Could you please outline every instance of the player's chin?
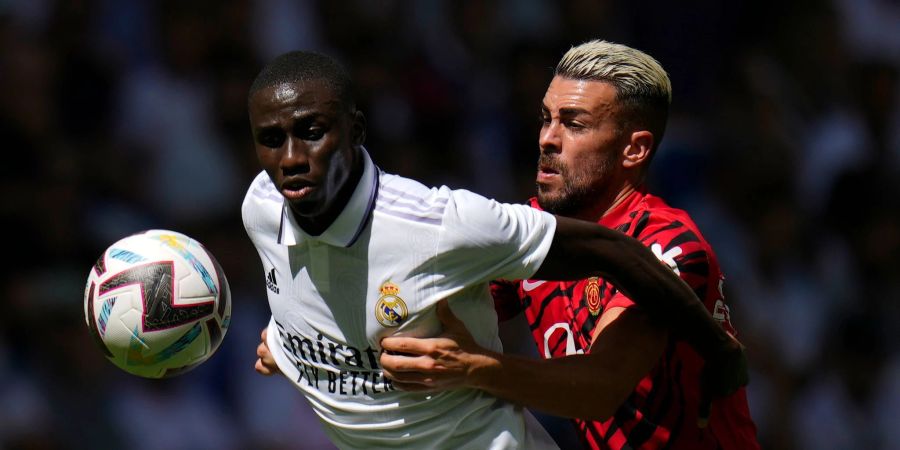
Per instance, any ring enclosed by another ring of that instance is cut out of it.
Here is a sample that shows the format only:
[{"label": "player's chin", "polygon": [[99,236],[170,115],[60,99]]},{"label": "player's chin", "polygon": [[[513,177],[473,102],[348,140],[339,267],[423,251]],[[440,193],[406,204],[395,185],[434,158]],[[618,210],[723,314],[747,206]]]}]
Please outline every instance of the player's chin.
[{"label": "player's chin", "polygon": [[537,196],[538,203],[543,209],[547,209],[546,205],[551,207],[561,202],[563,197],[563,194],[560,189],[550,184],[544,183],[537,183]]},{"label": "player's chin", "polygon": [[312,216],[321,213],[322,207],[321,203],[318,199],[312,198],[305,198],[303,199],[288,199],[290,206],[294,213],[300,216]]}]

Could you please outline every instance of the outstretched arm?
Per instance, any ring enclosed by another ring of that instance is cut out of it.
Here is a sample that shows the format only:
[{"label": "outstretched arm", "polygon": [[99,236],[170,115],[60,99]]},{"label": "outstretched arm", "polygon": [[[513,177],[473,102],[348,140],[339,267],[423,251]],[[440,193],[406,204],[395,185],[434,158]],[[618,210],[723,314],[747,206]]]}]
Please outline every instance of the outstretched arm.
[{"label": "outstretched arm", "polygon": [[706,360],[700,382],[702,395],[699,425],[704,426],[712,399],[730,394],[747,383],[747,369],[743,346],[719,325],[687,284],[656,258],[650,250],[638,241],[619,232],[590,223],[557,216],[557,228],[550,251],[533,279],[570,280],[599,276],[611,282],[640,307],[643,313],[607,311],[601,321],[601,334],[588,354],[547,360],[532,360],[489,352],[474,343],[464,326],[447,328],[442,336],[433,339],[387,338],[381,343],[385,351],[381,359],[386,375],[394,379],[398,387],[413,390],[439,390],[463,386],[480,388],[512,401],[560,415],[583,418],[604,418],[615,409],[660,355],[659,333],[669,329],[693,346]]},{"label": "outstretched arm", "polygon": [[396,387],[410,391],[433,391],[464,387],[478,388],[504,399],[562,417],[575,417],[590,420],[604,420],[613,414],[644,375],[651,370],[665,346],[666,333],[650,323],[645,315],[635,309],[613,308],[603,313],[598,324],[599,334],[591,353],[544,360],[531,359],[489,351],[478,346],[464,325],[453,314],[445,300],[437,304],[437,314],[445,330],[440,337],[428,339],[389,337],[381,341],[386,352],[381,355],[381,365]]},{"label": "outstretched arm", "polygon": [[557,229],[550,249],[542,265],[533,278],[548,280],[573,280],[596,276],[600,276],[609,281],[634,302],[642,307],[651,318],[674,332],[676,336],[685,340],[702,356],[709,362],[742,354],[741,346],[711,316],[706,307],[687,284],[667,267],[645,246],[637,240],[617,231],[588,222],[557,216]]}]

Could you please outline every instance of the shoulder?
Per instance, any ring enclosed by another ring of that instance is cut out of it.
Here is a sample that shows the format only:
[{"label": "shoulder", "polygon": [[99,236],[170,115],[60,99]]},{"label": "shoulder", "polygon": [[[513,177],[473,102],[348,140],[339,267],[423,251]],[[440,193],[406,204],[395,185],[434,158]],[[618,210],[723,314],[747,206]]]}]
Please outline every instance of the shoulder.
[{"label": "shoulder", "polygon": [[695,223],[687,212],[681,209],[671,207],[658,197],[648,194],[633,210],[628,213],[626,221],[617,227],[620,231],[646,243],[651,242],[681,243],[690,242],[695,242],[707,248],[708,244]]},{"label": "shoulder", "polygon": [[497,232],[503,234],[505,230],[511,230],[528,223],[555,222],[552,215],[525,205],[505,204],[464,189],[452,189],[446,186],[428,187],[417,181],[400,176],[382,173],[379,179],[379,186],[375,208],[376,212],[401,220],[437,226],[444,230],[474,233],[472,239],[479,232]]},{"label": "shoulder", "polygon": [[647,195],[645,199],[628,215],[629,219],[619,227],[621,231],[637,239],[649,247],[659,259],[671,266],[683,268],[687,265],[696,265],[695,270],[705,273],[718,263],[713,250],[702,234],[698,227],[686,211],[670,206],[658,197]]},{"label": "shoulder", "polygon": [[417,181],[397,175],[381,173],[379,177],[379,184],[375,204],[375,211],[379,213],[399,219],[429,225],[441,225],[452,191],[445,187],[438,188],[428,187]]},{"label": "shoulder", "polygon": [[241,211],[245,228],[249,231],[257,231],[264,232],[268,231],[277,232],[280,221],[283,204],[283,198],[276,188],[267,174],[263,170],[252,181],[243,200]]}]

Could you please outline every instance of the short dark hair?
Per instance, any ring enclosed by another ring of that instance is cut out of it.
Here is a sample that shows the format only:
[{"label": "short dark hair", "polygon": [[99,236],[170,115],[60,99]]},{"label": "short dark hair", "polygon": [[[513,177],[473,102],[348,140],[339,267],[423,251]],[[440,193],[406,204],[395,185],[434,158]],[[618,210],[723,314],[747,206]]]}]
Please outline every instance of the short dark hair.
[{"label": "short dark hair", "polygon": [[281,55],[272,60],[262,69],[253,82],[248,93],[248,101],[257,92],[263,89],[281,84],[302,82],[313,80],[321,80],[336,94],[342,104],[351,110],[355,109],[355,98],[353,85],[349,73],[338,61],[329,56],[314,52],[300,51],[292,51]]}]

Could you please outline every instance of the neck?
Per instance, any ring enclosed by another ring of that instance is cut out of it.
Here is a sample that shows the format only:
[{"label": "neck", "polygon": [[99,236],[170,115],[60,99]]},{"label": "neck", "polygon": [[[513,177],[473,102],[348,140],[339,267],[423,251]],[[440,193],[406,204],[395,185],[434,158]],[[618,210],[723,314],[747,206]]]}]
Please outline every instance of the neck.
[{"label": "neck", "polygon": [[361,154],[357,153],[350,173],[342,184],[338,189],[335,197],[329,206],[319,214],[312,216],[301,215],[292,210],[292,212],[298,224],[305,232],[311,236],[319,236],[330,227],[345,208],[349,202],[354,192],[362,177],[364,169],[364,162]]},{"label": "neck", "polygon": [[597,222],[621,204],[632,194],[638,189],[631,181],[626,181],[619,190],[603,196],[601,201],[595,203],[584,209],[575,216],[575,218],[593,222]]},{"label": "neck", "polygon": [[626,183],[623,187],[614,198],[612,204],[604,211],[603,216],[607,215],[611,211],[617,207],[627,198],[637,190],[634,185],[630,183]]}]

